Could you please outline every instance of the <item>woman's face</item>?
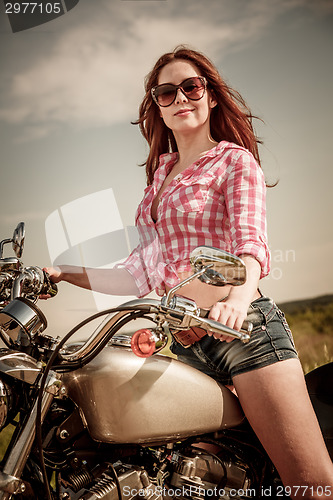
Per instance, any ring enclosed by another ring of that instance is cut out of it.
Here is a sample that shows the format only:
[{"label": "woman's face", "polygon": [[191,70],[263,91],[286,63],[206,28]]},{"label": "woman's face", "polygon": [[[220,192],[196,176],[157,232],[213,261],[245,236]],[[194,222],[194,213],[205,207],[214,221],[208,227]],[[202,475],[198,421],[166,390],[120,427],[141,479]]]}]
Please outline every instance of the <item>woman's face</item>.
[{"label": "woman's face", "polygon": [[[200,128],[206,129],[207,135],[210,133],[209,126],[209,119],[211,110],[216,104],[215,100],[211,97],[210,93],[206,91],[202,99],[196,101],[188,99],[180,89],[178,89],[175,101],[169,107],[160,107],[160,114],[167,127],[172,130],[177,141],[177,136],[184,134],[188,135],[195,132]],[[184,60],[178,60],[170,62],[161,69],[158,80],[158,85],[165,83],[171,83],[175,85],[181,84],[185,79],[197,76],[202,76],[196,66],[189,62]]]}]

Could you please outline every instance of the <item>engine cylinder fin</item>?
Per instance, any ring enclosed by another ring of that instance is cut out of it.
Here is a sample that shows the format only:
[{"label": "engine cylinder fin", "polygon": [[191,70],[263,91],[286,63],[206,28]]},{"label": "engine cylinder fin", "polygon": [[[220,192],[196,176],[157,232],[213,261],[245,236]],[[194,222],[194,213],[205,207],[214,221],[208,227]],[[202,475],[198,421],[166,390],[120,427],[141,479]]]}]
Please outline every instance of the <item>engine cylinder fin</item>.
[{"label": "engine cylinder fin", "polygon": [[115,483],[108,475],[104,474],[103,473],[103,477],[94,485],[90,488],[90,493],[92,493],[98,498],[102,498],[107,494],[111,492],[112,490],[116,488],[116,484]]}]

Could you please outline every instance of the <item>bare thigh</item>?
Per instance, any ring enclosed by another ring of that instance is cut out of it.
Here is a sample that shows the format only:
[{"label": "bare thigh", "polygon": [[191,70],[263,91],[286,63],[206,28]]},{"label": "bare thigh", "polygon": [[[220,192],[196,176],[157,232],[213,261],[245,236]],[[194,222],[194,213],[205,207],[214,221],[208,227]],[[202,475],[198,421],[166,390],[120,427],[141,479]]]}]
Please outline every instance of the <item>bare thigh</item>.
[{"label": "bare thigh", "polygon": [[297,498],[323,498],[322,489],[318,488],[319,494],[311,496],[310,491],[316,491],[317,486],[327,487],[326,491],[331,491],[333,499],[333,466],[327,451],[316,416],[314,412],[308,395],[301,365],[298,359],[288,359],[259,369],[237,375],[232,379],[243,409],[250,423],[277,469],[284,485],[293,487],[291,496],[295,499],[296,486],[308,486],[308,493],[304,495],[304,489],[298,494]]}]

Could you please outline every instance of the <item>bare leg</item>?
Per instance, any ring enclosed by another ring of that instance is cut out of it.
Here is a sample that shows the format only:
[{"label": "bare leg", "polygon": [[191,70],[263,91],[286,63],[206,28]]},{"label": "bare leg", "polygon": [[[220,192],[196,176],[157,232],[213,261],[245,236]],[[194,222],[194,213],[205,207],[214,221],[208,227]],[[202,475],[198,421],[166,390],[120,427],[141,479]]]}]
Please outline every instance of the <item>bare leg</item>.
[{"label": "bare leg", "polygon": [[[298,359],[290,359],[236,376],[232,379],[240,401],[247,418],[277,469],[284,485],[291,487],[291,498],[315,499],[333,498],[333,465],[329,456],[314,412],[308,395],[301,365]],[[303,486],[296,496],[297,486]]]}]

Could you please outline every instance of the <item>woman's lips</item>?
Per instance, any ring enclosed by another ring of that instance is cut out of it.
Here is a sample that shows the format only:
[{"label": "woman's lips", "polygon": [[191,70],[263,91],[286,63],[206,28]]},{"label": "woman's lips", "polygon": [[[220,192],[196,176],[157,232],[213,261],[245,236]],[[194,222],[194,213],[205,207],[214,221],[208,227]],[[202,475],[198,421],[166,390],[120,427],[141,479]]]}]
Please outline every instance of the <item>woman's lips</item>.
[{"label": "woman's lips", "polygon": [[175,112],[175,116],[183,116],[187,115],[193,111],[192,109],[185,108],[180,110],[176,113]]}]

